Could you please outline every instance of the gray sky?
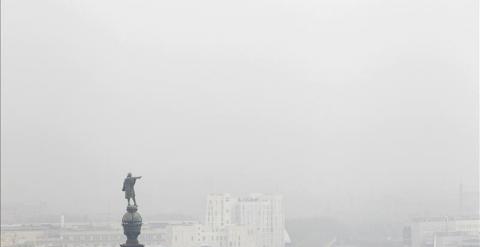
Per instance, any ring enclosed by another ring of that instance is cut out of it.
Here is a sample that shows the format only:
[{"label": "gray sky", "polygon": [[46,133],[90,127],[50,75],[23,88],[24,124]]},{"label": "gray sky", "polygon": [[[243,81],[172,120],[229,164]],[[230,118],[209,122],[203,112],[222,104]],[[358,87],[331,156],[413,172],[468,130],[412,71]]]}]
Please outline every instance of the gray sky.
[{"label": "gray sky", "polygon": [[288,217],[328,215],[353,216],[404,217],[426,213],[446,213],[456,211],[459,184],[463,183],[465,190],[474,190],[477,180],[477,87],[475,83],[474,0],[399,1],[297,0],[270,1],[262,0],[230,1],[213,0],[147,1],[66,1],[2,0],[2,148],[2,206],[44,201],[53,212],[74,213],[122,212],[125,204],[121,190],[122,180],[128,171],[145,176],[136,186],[139,203],[144,212],[203,214],[205,195],[210,192],[231,192],[237,194],[253,192],[278,192],[284,194]]}]

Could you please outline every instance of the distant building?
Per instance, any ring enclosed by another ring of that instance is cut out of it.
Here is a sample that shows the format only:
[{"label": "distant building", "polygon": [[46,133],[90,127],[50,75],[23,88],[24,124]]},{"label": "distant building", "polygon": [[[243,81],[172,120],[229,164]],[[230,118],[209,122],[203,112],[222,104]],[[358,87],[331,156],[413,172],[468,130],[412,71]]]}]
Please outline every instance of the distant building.
[{"label": "distant building", "polygon": [[207,202],[205,224],[170,226],[167,231],[167,245],[170,247],[199,247],[203,246],[220,247],[285,247],[285,220],[282,196],[278,195],[253,194],[246,197],[234,197],[229,194],[211,194],[207,196]]},{"label": "distant building", "polygon": [[222,246],[235,247],[254,247],[258,246],[260,234],[254,226],[242,225],[231,225],[226,228],[225,236],[226,240]]},{"label": "distant building", "polygon": [[479,247],[480,245],[480,237],[478,233],[477,234],[470,232],[440,232],[442,233],[437,233],[434,237],[434,242],[433,246],[436,247]]},{"label": "distant building", "polygon": [[170,246],[182,247],[201,246],[205,245],[212,246],[206,243],[208,239],[207,240],[204,234],[206,226],[199,224],[192,224],[190,225],[180,225],[168,226],[166,236],[167,234],[167,245]]},{"label": "distant building", "polygon": [[[121,242],[125,241],[125,237],[122,233],[121,228],[118,224],[100,224],[74,223],[52,224],[47,223],[43,224],[15,225],[2,225],[1,230],[1,246],[4,247],[118,247]],[[180,224],[184,224],[184,222],[155,222],[151,223],[146,223],[139,239],[149,247],[160,247],[166,245],[166,226]]]},{"label": "distant building", "polygon": [[235,212],[236,213],[235,220],[237,224],[253,226],[260,232],[257,246],[262,247],[284,247],[285,243],[285,219],[282,196],[278,195],[273,195],[253,194],[247,197],[242,197],[238,199]]},{"label": "distant building", "polygon": [[480,246],[480,218],[477,216],[473,217],[438,217],[418,218],[414,219],[410,227],[405,229],[410,229],[410,233],[404,232],[404,246],[419,247],[476,247]]},{"label": "distant building", "polygon": [[215,231],[223,230],[227,226],[233,224],[233,215],[234,217],[233,211],[235,206],[237,202],[237,199],[232,197],[230,194],[209,194],[207,197],[207,207],[205,225],[210,227]]},{"label": "distant building", "polygon": [[231,225],[227,226],[221,231],[213,231],[213,229],[207,226],[199,224],[193,225],[183,225],[169,226],[167,232],[168,239],[167,246],[172,247],[221,247],[225,246],[232,247],[255,247],[257,243],[257,232],[253,227],[237,225]]}]

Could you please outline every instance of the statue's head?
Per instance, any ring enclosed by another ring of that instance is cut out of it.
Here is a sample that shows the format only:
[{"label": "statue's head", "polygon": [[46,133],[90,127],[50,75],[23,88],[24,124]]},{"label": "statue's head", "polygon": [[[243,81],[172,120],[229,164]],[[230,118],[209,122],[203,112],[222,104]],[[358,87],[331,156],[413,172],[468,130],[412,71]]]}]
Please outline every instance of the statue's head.
[{"label": "statue's head", "polygon": [[130,171],[127,175],[127,177],[132,177],[132,173]]}]

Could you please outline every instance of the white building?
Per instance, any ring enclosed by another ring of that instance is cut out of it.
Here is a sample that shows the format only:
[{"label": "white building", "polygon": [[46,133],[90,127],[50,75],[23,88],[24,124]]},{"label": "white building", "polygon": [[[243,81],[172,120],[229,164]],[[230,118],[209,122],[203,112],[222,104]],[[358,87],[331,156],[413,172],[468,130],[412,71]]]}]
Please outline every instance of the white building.
[{"label": "white building", "polygon": [[222,247],[284,247],[285,237],[285,220],[283,204],[283,198],[278,195],[253,194],[249,196],[237,198],[227,194],[211,194],[207,196],[207,202],[205,224],[184,225],[170,226],[168,232],[168,243],[169,247],[199,247],[203,246]]},{"label": "white building", "polygon": [[237,199],[228,194],[209,194],[207,197],[207,201],[206,216],[205,225],[211,227],[215,231],[219,231],[223,230],[227,226],[233,224],[233,211],[235,206],[237,202]]},{"label": "white building", "polygon": [[195,247],[206,246],[219,247],[218,241],[218,237],[214,235],[210,228],[204,225],[198,224],[193,224],[189,225],[172,225],[167,227],[167,245],[173,247]]},{"label": "white building", "polygon": [[433,247],[479,247],[480,245],[480,236],[478,233],[468,232],[449,232],[447,233],[437,233],[434,237]]},{"label": "white building", "polygon": [[285,239],[284,240],[285,224],[285,217],[283,205],[283,197],[279,195],[273,195],[253,194],[249,196],[240,198],[239,197],[235,212],[236,213],[235,220],[237,224],[253,226],[259,231],[259,238],[257,244],[258,247],[284,247]]},{"label": "white building", "polygon": [[[49,224],[46,223],[42,224],[8,225],[2,225],[0,230],[1,240],[0,246],[5,247],[53,247],[57,246],[68,247],[118,247],[120,243],[124,243],[126,239],[119,224],[111,224],[71,223]],[[164,226],[170,224],[170,222],[165,222],[155,226],[151,223],[147,223],[142,227],[142,231],[139,237],[139,241],[149,247],[154,247],[165,246],[166,234],[166,230]]]},{"label": "white building", "polygon": [[254,247],[258,246],[258,240],[259,234],[255,227],[246,225],[231,225],[226,228],[225,231],[226,243],[225,241],[224,246],[229,247]]},{"label": "white building", "polygon": [[[433,247],[456,246],[479,246],[480,228],[480,219],[477,217],[430,217],[426,218],[416,218],[411,225],[410,242],[412,247]],[[475,245],[470,245],[471,242]]]}]

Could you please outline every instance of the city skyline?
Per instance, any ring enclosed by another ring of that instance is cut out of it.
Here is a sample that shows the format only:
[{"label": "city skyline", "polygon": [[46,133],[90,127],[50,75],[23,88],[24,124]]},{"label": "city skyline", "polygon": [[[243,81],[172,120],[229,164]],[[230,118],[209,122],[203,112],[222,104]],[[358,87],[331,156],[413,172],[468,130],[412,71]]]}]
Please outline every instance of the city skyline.
[{"label": "city skyline", "polygon": [[[58,225],[66,225],[75,244],[82,238],[103,238],[88,231],[81,236],[74,236],[75,228],[90,224],[117,222],[122,214],[130,243],[138,244],[136,237],[142,222],[184,221],[197,222],[184,227],[171,223],[187,237],[175,247],[192,247],[191,233],[200,233],[217,247],[309,247],[328,246],[399,247],[408,236],[419,245],[470,242],[469,231],[440,231],[445,224],[433,220],[416,224],[413,219],[475,217],[480,211],[479,0],[413,0],[391,1],[367,0],[245,0],[241,1],[199,0],[158,1],[154,0],[3,0],[1,4],[0,152],[1,226],[9,226],[11,236],[31,227],[47,227],[24,237],[55,245],[62,230]],[[297,246],[281,246],[281,227],[287,227]],[[252,228],[267,228],[266,220],[271,223],[272,236],[258,236]],[[233,208],[219,216],[215,204]],[[105,238],[116,239],[113,227]],[[126,199],[138,207],[125,209]],[[225,193],[232,195],[227,204]],[[136,176],[124,179],[129,172]]]}]

